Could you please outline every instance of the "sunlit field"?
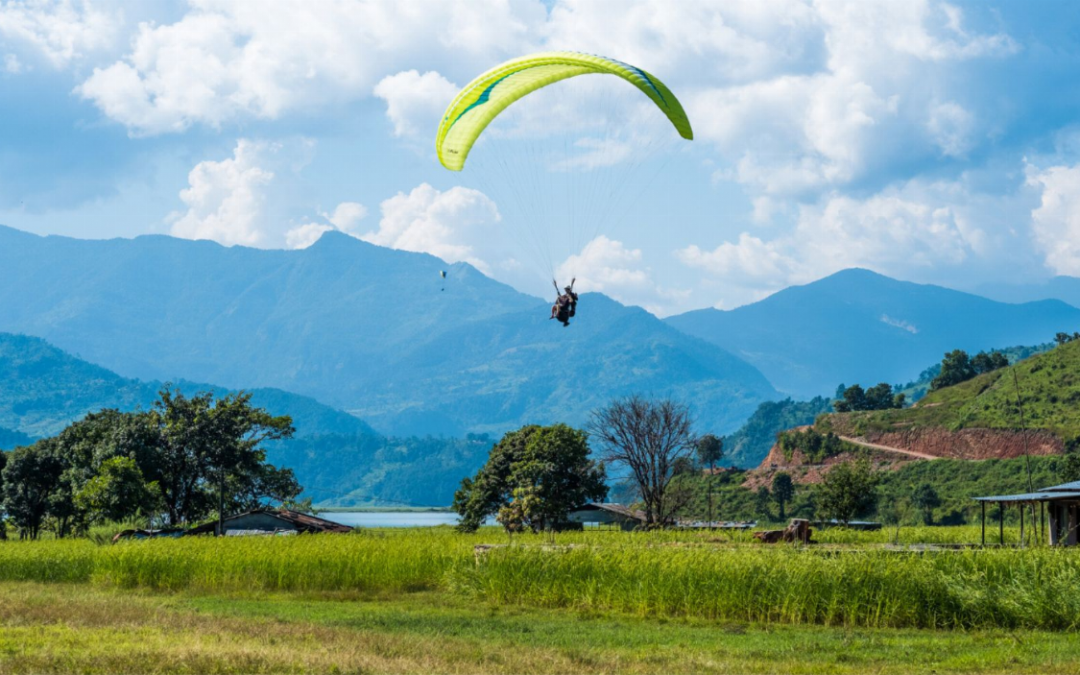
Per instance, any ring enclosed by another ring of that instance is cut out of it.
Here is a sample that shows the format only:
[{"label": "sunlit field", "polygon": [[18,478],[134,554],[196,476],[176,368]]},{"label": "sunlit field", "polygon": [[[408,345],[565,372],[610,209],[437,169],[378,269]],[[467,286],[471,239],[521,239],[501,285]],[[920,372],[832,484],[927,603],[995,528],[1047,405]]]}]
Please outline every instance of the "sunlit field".
[{"label": "sunlit field", "polygon": [[[805,547],[758,544],[745,533],[678,532],[626,533],[610,531],[560,534],[556,536],[519,535],[510,540],[494,527],[466,536],[445,528],[277,538],[195,538],[98,545],[85,540],[0,543],[0,581],[89,583],[98,587],[207,592],[445,592],[498,605],[620,612],[645,617],[688,617],[711,620],[866,627],[1076,629],[1080,621],[1080,552],[1066,549],[1033,548],[911,548],[911,543],[967,544],[979,537],[978,527],[902,528],[895,546],[896,531],[861,532],[833,529],[816,534],[821,544]],[[490,550],[475,552],[476,544],[495,544]]]}]

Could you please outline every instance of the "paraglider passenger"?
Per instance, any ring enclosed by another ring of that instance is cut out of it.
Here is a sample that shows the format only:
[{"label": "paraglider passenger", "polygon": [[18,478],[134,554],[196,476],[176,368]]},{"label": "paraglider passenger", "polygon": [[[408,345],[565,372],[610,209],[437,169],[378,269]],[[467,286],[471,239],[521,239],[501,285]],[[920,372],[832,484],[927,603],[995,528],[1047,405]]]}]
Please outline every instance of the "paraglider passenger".
[{"label": "paraglider passenger", "polygon": [[[564,287],[564,292],[558,295],[551,311],[551,315],[549,319],[555,319],[562,323],[565,328],[569,325],[569,319],[575,316],[578,296],[573,290],[573,286],[576,281],[575,277],[569,286]],[[552,280],[557,293],[559,293],[559,288],[556,281]]]}]

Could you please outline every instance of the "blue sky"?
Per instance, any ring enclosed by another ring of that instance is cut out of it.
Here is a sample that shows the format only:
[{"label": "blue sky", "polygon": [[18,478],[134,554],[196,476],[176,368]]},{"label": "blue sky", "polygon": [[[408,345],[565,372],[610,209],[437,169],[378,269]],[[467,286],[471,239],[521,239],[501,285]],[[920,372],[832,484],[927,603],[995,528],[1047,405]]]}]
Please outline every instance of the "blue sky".
[{"label": "blue sky", "polygon": [[[97,239],[159,233],[270,248],[303,247],[332,227],[377,243],[467,261],[529,293],[546,293],[549,272],[578,273],[580,285],[664,315],[706,306],[733,307],[855,265],[896,277],[969,289],[991,281],[1033,282],[1057,274],[1080,275],[1080,10],[1071,2],[804,1],[406,0],[119,2],[0,1],[0,223],[32,232]],[[569,49],[608,55],[653,72],[680,97],[695,128],[694,143],[674,142],[657,111],[629,86],[584,82],[520,107],[473,154],[519,162],[562,144],[577,169],[537,171],[522,187],[500,181],[497,169],[447,173],[433,157],[434,128],[450,97],[474,76],[508,58],[546,49]],[[575,234],[529,222],[523,190],[544,194],[542,221],[582,208],[599,229],[578,225]],[[623,157],[659,139],[661,148],[637,174]],[[574,185],[601,185],[606,180],[626,183],[617,200],[599,188],[570,200]],[[545,252],[524,244],[538,235]]]}]

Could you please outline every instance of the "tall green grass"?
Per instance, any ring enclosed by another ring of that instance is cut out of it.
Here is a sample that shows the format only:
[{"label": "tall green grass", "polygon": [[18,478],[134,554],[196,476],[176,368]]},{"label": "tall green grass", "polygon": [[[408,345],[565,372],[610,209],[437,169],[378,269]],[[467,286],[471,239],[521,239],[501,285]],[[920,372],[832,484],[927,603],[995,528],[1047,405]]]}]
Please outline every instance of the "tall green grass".
[{"label": "tall green grass", "polygon": [[1080,556],[1074,551],[1044,549],[916,552],[774,548],[633,547],[631,546],[569,548],[562,551],[543,551],[531,546],[492,550],[477,567],[459,569],[454,578],[459,587],[499,603],[623,611],[646,615],[694,616],[712,619],[880,627],[1029,627],[1068,629],[1080,628]]},{"label": "tall green grass", "polygon": [[[433,529],[390,534],[332,535],[273,538],[200,538],[127,542],[99,547],[87,541],[0,542],[0,580],[91,583],[116,587],[223,592],[244,591],[388,591],[446,590],[466,594],[484,602],[634,613],[647,616],[687,616],[724,620],[880,627],[1019,627],[1074,630],[1080,628],[1080,550],[1042,548],[928,551],[887,550],[883,545],[894,533],[826,530],[819,538],[833,542],[814,547],[766,546],[751,542],[746,534],[671,532],[642,533],[592,532],[559,535],[554,547],[545,537],[515,536],[513,543],[474,556],[474,543],[507,543],[506,536],[490,529],[471,536]],[[903,528],[902,541],[971,540],[979,528]]]}]

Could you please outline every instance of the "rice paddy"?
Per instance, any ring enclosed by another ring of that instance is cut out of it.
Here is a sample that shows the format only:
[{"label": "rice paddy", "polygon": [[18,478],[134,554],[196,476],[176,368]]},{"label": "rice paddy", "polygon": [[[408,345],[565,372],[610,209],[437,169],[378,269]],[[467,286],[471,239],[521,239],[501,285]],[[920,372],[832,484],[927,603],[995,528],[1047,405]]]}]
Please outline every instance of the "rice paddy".
[{"label": "rice paddy", "polygon": [[[649,617],[685,617],[704,620],[878,628],[1016,628],[1074,630],[1080,625],[1080,552],[1066,549],[1018,548],[916,551],[886,548],[897,533],[830,530],[815,535],[822,545],[801,548],[757,545],[744,534],[730,536],[704,532],[666,532],[648,533],[593,532],[560,534],[553,542],[546,537],[518,535],[510,542],[494,528],[470,536],[439,528],[425,531],[266,538],[194,538],[99,545],[83,540],[0,543],[0,581],[92,584],[97,587],[206,592],[368,592],[398,594],[433,590],[494,605],[610,612]],[[979,528],[906,528],[900,531],[899,542],[965,543],[978,539]],[[479,543],[503,544],[477,556],[473,547]]]}]

